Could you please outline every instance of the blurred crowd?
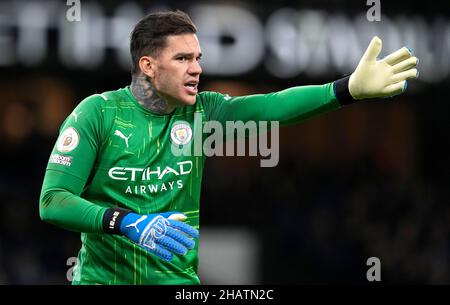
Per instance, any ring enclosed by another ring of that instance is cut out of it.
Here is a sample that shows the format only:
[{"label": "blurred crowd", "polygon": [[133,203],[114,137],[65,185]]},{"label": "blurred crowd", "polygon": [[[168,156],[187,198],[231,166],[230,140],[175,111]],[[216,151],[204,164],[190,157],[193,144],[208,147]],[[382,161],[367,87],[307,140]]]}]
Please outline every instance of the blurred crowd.
[{"label": "blurred crowd", "polygon": [[450,209],[448,205],[448,191],[438,189],[417,178],[406,181],[380,173],[371,159],[367,158],[326,166],[312,166],[295,158],[282,160],[280,166],[272,170],[261,170],[261,174],[253,176],[247,185],[237,181],[226,185],[207,183],[203,200],[204,222],[209,222],[247,226],[258,232],[263,243],[261,269],[264,283],[284,284],[325,283],[366,283],[367,260],[371,257],[380,258],[382,282],[389,283],[440,284],[449,282],[449,231]]},{"label": "blurred crowd", "polygon": [[0,132],[2,169],[0,173],[0,211],[1,215],[0,232],[0,284],[39,284],[63,282],[65,278],[66,261],[69,256],[76,256],[73,243],[79,240],[78,235],[60,230],[42,222],[39,217],[39,195],[47,162],[54,143],[58,135],[59,126],[72,109],[74,99],[70,89],[55,80],[37,78],[26,83],[9,81],[2,83],[1,89],[0,121],[1,125]]},{"label": "blurred crowd", "polygon": [[[450,222],[449,193],[444,180],[434,179],[433,173],[422,169],[430,157],[440,155],[427,154],[425,120],[417,97],[405,96],[394,101],[374,102],[350,106],[294,126],[283,127],[280,131],[280,162],[275,168],[259,168],[259,157],[211,157],[206,163],[201,204],[201,227],[215,226],[220,227],[239,226],[251,229],[261,242],[259,283],[270,284],[337,283],[366,283],[367,259],[372,256],[381,259],[381,281],[389,283],[449,283],[449,237]],[[40,221],[38,209],[39,194],[49,154],[57,137],[59,126],[72,109],[84,96],[62,80],[47,78],[36,78],[25,86],[20,82],[1,82],[0,132],[2,168],[0,175],[0,284],[67,284],[68,258],[76,256],[80,245],[79,234],[62,230]],[[223,82],[208,82],[203,90],[215,90],[236,95],[277,89],[243,83]],[[444,170],[449,166],[443,163]]]}]

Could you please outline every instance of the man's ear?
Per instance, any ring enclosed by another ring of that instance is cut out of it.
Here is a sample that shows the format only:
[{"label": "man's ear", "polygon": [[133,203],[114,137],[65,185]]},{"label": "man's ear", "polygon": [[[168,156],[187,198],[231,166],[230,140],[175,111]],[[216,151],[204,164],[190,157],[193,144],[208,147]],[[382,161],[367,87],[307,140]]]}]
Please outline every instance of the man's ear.
[{"label": "man's ear", "polygon": [[156,62],[154,58],[150,56],[142,56],[139,61],[139,65],[140,69],[142,72],[143,73],[152,79],[154,77],[155,73]]}]

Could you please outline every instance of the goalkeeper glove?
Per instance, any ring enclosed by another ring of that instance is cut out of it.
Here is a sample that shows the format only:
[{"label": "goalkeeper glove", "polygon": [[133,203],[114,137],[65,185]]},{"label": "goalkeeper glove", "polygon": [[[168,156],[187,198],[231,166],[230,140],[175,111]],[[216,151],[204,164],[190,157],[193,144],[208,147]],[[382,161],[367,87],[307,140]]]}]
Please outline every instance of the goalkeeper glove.
[{"label": "goalkeeper glove", "polygon": [[122,209],[116,208],[112,208],[105,214],[104,221],[105,232],[122,234],[146,250],[167,261],[171,261],[174,253],[181,255],[185,255],[189,249],[193,249],[196,243],[190,238],[198,238],[199,234],[198,230],[183,222],[187,218],[184,214],[177,212],[171,212],[156,214],[141,215]]},{"label": "goalkeeper glove", "polygon": [[415,68],[418,62],[418,58],[414,57],[408,48],[404,47],[392,53],[379,61],[375,58],[380,54],[382,47],[382,43],[381,39],[375,36],[371,41],[366,51],[362,57],[356,69],[351,75],[348,84],[348,89],[352,97],[357,100],[369,98],[390,97],[402,93],[407,88],[407,83],[406,79],[418,77],[418,70]]}]

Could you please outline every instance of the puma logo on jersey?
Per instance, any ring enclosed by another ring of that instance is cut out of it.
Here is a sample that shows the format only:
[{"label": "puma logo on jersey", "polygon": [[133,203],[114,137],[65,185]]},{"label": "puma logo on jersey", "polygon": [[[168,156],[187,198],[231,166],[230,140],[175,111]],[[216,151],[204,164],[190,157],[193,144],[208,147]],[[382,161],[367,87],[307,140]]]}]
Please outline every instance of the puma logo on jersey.
[{"label": "puma logo on jersey", "polygon": [[77,121],[79,113],[80,114],[83,112],[80,112],[77,114],[74,110],[71,114],[71,116],[73,116],[75,120],[76,123]]},{"label": "puma logo on jersey", "polygon": [[115,135],[123,139],[125,142],[127,148],[129,147],[128,142],[129,139],[132,135],[133,134],[129,134],[127,138],[121,131],[117,130],[116,129],[114,135]]},{"label": "puma logo on jersey", "polygon": [[148,216],[144,215],[140,218],[134,223],[127,225],[126,228],[131,227],[135,227],[135,228],[138,234],[139,232],[139,230],[137,226],[140,222],[144,221],[147,217]]}]

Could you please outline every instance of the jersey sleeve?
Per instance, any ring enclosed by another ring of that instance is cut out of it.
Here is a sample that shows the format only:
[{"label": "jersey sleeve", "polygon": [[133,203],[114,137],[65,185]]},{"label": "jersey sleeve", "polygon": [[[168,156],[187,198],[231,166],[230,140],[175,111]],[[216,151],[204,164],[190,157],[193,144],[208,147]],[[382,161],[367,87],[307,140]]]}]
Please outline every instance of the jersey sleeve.
[{"label": "jersey sleeve", "polygon": [[99,206],[80,197],[90,175],[103,139],[103,122],[101,108],[102,97],[95,95],[84,99],[66,119],[61,126],[59,136],[49,158],[40,197],[40,217],[45,221],[72,231],[97,233],[102,232],[102,219],[106,208]]},{"label": "jersey sleeve", "polygon": [[279,121],[281,126],[297,123],[301,122],[309,118],[340,108],[341,104],[337,101],[332,82],[324,85],[298,86],[274,93],[232,97],[214,92],[208,92],[202,101],[205,112],[209,120],[219,121],[223,124],[227,121],[241,121],[246,122],[251,120],[258,121]]}]

